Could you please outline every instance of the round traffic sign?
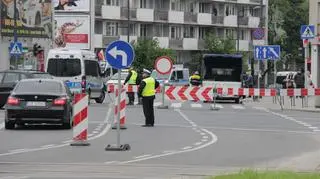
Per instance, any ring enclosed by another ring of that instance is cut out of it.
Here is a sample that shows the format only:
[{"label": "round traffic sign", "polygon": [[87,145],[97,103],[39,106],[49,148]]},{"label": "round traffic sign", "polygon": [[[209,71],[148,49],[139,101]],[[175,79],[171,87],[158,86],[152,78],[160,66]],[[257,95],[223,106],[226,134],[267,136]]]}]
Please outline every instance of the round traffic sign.
[{"label": "round traffic sign", "polygon": [[131,44],[121,40],[118,40],[113,42],[106,48],[105,55],[106,61],[114,68],[118,69],[122,69],[130,67],[135,57],[134,49]]},{"label": "round traffic sign", "polygon": [[169,57],[165,56],[160,56],[162,57],[158,57],[155,62],[155,68],[158,73],[162,74],[166,74],[170,73],[173,67],[173,65],[172,61]]},{"label": "round traffic sign", "polygon": [[253,31],[253,35],[254,39],[258,40],[262,40],[265,36],[265,32],[263,28],[258,28]]}]

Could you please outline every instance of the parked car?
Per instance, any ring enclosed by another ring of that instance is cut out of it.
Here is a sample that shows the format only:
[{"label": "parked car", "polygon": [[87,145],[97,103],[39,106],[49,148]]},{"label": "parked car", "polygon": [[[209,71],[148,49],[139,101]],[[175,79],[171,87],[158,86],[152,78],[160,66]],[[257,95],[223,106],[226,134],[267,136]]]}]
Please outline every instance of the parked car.
[{"label": "parked car", "polygon": [[72,129],[72,106],[73,96],[71,92],[64,82],[60,80],[50,79],[25,79],[20,81],[19,81],[8,98],[5,108],[5,129],[14,129],[16,124],[18,125],[31,124],[62,124],[62,127],[66,129]]},{"label": "parked car", "polygon": [[46,78],[48,79],[53,78],[47,73],[40,72],[34,71],[27,71],[11,70],[7,70],[5,71],[0,71],[0,108],[2,108],[5,104],[10,93],[13,89],[18,81],[23,80],[21,79],[38,78]]}]

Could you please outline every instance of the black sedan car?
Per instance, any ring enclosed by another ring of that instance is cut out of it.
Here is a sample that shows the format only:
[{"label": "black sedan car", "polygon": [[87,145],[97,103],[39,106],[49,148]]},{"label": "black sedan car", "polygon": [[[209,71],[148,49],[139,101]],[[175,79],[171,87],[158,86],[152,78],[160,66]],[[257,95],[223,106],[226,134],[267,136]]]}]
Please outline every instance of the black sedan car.
[{"label": "black sedan car", "polygon": [[23,79],[37,78],[46,79],[53,79],[53,77],[47,73],[40,72],[36,71],[29,71],[11,70],[8,70],[4,71],[0,71],[0,108],[2,108],[5,104],[7,100],[7,96],[8,97],[15,86],[17,82]]},{"label": "black sedan car", "polygon": [[14,129],[16,124],[18,125],[31,124],[62,124],[62,128],[68,129],[72,128],[72,106],[73,96],[69,89],[63,82],[59,80],[49,79],[27,79],[19,81],[9,97],[5,106],[5,129]]}]

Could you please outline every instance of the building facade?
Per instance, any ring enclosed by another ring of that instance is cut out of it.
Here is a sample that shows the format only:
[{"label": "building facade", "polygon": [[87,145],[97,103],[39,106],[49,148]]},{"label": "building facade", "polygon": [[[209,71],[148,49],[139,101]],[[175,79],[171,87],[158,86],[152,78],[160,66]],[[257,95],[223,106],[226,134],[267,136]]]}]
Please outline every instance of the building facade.
[{"label": "building facade", "polygon": [[[316,87],[320,88],[320,41],[319,37],[320,33],[320,0],[312,0],[310,1],[309,2],[309,24],[311,24],[315,25],[315,33],[318,37],[312,40],[311,41],[311,70],[312,80]],[[315,103],[316,107],[320,107],[320,97],[317,97]]]},{"label": "building facade", "polygon": [[251,51],[252,45],[261,44],[265,44],[265,39],[253,39],[252,31],[260,27],[264,27],[267,29],[265,21],[267,15],[266,0],[169,0],[130,0],[130,9],[128,9],[128,0],[95,0],[95,25],[94,48],[103,48],[111,42],[118,39],[127,41],[128,32],[128,12],[130,15],[130,41],[135,41],[139,38],[157,39],[162,48],[170,48],[176,51],[177,61],[181,63],[190,61],[193,52],[205,49],[205,37],[208,32],[212,32],[219,37],[230,37],[235,40],[238,51]]}]

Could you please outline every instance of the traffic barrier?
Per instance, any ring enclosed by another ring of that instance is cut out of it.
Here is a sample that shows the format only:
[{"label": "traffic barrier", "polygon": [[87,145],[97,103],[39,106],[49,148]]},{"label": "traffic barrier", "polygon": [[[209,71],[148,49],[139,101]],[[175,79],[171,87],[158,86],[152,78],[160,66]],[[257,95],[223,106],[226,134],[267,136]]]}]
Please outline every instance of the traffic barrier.
[{"label": "traffic barrier", "polygon": [[168,99],[171,100],[179,100],[184,101],[188,100],[197,101],[212,101],[213,99],[213,87],[197,87],[179,86],[168,86],[170,87],[166,87],[165,93]]},{"label": "traffic barrier", "polygon": [[[138,92],[138,90],[139,86],[137,85],[122,85],[122,87],[125,87],[126,92]],[[108,84],[107,87],[107,91],[110,93],[114,93],[116,88],[117,88],[116,85],[118,84]],[[156,89],[156,93],[161,93],[161,88],[160,86]]]},{"label": "traffic barrier", "polygon": [[[120,97],[120,129],[127,129],[126,125],[125,127],[126,117],[125,113],[126,107],[126,88],[122,88],[121,90]],[[117,129],[117,125],[118,123],[117,119],[118,111],[118,100],[115,100],[114,114],[114,122],[112,128],[113,129]],[[116,97],[115,99],[117,98],[119,94],[119,90],[117,88],[116,91]]]},{"label": "traffic barrier", "polygon": [[74,146],[87,146],[91,145],[87,142],[88,134],[88,95],[84,93],[77,93],[79,94],[75,94],[74,98],[73,107],[73,140],[71,144],[69,145]]}]

